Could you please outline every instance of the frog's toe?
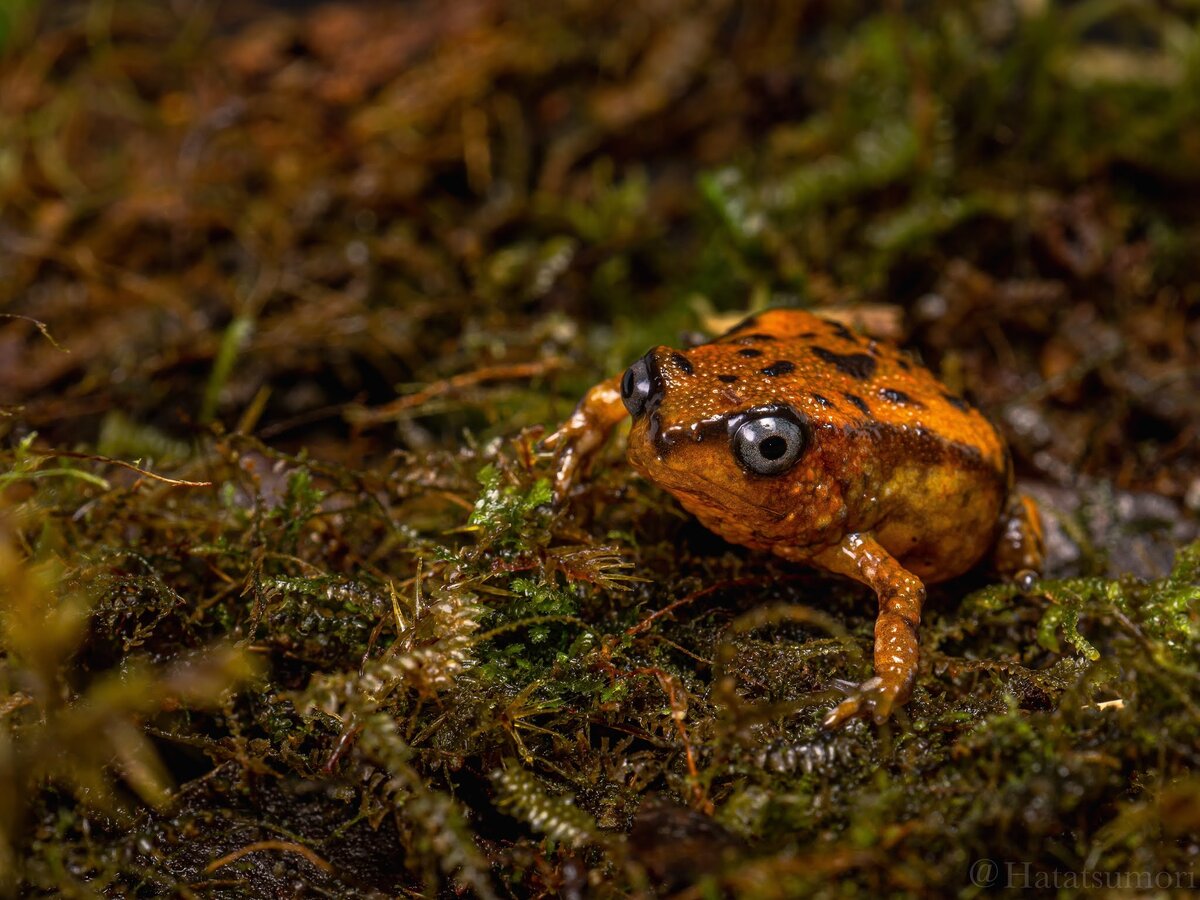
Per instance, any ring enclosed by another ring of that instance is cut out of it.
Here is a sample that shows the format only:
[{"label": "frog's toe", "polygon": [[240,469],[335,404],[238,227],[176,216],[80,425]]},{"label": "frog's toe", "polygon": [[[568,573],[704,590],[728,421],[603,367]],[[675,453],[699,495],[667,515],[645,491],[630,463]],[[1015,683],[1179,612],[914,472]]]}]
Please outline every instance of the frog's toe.
[{"label": "frog's toe", "polygon": [[850,695],[856,692],[860,687],[859,683],[848,679],[835,678],[831,680],[831,686],[845,694]]},{"label": "frog's toe", "polygon": [[552,504],[556,509],[565,505],[576,482],[579,468],[579,461],[571,453],[563,454],[557,459],[553,479]]},{"label": "frog's toe", "polygon": [[[901,691],[899,687],[889,684],[881,677],[874,677],[852,688],[850,695],[831,710],[822,723],[824,729],[834,729],[859,716],[870,716],[877,724],[881,724],[887,720],[898,703]],[[846,682],[839,682],[838,687],[844,687]]]},{"label": "frog's toe", "polygon": [[544,438],[541,443],[542,449],[553,452],[552,471],[553,497],[552,502],[555,507],[560,507],[565,503],[575,483],[584,460],[579,452],[577,436],[571,434],[564,428],[556,431]]}]

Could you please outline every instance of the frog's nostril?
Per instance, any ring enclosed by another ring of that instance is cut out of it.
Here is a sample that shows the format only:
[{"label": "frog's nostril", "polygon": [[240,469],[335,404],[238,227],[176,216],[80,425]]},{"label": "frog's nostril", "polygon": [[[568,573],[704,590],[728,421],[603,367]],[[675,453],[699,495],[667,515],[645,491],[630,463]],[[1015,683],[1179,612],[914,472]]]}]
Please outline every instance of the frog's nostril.
[{"label": "frog's nostril", "polygon": [[621,385],[621,393],[624,404],[631,415],[635,418],[644,413],[652,400],[658,397],[661,392],[657,375],[657,368],[651,352],[630,366],[623,377]]}]

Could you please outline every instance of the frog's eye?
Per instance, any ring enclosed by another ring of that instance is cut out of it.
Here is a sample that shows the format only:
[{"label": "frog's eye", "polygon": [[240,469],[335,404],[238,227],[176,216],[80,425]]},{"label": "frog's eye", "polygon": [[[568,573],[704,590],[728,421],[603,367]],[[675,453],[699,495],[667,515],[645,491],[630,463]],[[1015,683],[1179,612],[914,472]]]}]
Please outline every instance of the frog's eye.
[{"label": "frog's eye", "polygon": [[746,420],[736,430],[732,439],[732,447],[735,457],[744,468],[754,473],[765,476],[779,475],[791,468],[802,454],[807,443],[806,432],[802,425],[791,417],[774,413],[767,413]]},{"label": "frog's eye", "polygon": [[621,394],[624,404],[631,416],[635,418],[644,412],[654,396],[658,393],[656,386],[657,369],[652,351],[632,365],[625,373],[621,382]]}]

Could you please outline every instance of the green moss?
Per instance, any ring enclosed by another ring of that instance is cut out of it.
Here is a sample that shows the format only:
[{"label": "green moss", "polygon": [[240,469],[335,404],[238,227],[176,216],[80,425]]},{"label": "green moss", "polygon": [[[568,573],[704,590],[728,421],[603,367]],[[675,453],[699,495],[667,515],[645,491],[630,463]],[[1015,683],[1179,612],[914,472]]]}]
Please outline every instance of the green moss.
[{"label": "green moss", "polygon": [[[794,10],[794,4],[531,4],[320,7],[245,23],[219,5],[96,2],[67,14],[28,2],[31,41],[0,11],[0,640],[0,895],[370,895],[785,897],[980,893],[978,860],[1018,873],[1194,873],[1200,761],[1200,543],[1196,543],[1195,326],[1200,309],[1200,67],[1195,16],[1178,5],[933,3],[899,10],[855,2]],[[1024,592],[983,572],[930,589],[915,696],[890,722],[822,731],[821,717],[870,667],[875,599],[865,589],[720,542],[622,464],[617,440],[561,510],[551,506],[551,461],[537,441],[593,385],[656,344],[676,344],[748,310],[792,304],[853,309],[903,341],[1005,428],[1017,473],[1045,498],[1054,567]]]}]

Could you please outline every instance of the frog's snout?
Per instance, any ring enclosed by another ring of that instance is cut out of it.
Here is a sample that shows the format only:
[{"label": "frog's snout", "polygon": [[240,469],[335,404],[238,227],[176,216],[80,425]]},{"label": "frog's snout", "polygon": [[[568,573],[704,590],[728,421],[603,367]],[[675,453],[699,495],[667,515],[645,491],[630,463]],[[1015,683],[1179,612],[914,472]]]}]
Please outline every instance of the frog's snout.
[{"label": "frog's snout", "polygon": [[663,388],[661,373],[655,357],[655,351],[652,350],[628,368],[621,381],[621,396],[626,408],[634,419],[658,406],[662,398]]}]

